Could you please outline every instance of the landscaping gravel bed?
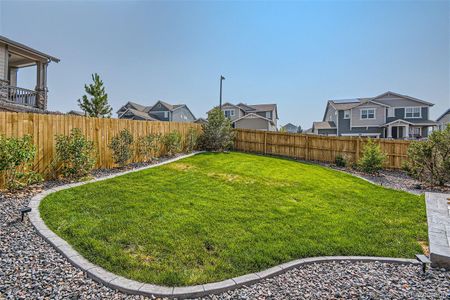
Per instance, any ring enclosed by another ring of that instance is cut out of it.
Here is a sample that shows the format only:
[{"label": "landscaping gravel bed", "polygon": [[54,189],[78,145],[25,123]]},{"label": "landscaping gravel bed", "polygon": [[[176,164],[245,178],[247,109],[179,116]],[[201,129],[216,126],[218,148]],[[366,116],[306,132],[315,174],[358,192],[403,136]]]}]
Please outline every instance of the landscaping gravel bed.
[{"label": "landscaping gravel bed", "polygon": [[[361,263],[339,262],[305,266],[246,287],[216,295],[209,296],[201,299],[319,299],[342,298],[375,299],[391,298],[426,299],[450,299],[450,273],[433,268],[425,274],[421,273],[420,266],[402,265],[379,263]],[[39,236],[27,219],[24,223],[19,221],[18,209],[26,205],[32,196],[44,189],[61,184],[53,181],[23,192],[12,194],[0,193],[0,299],[148,299],[140,296],[131,296],[115,291],[87,278],[83,272],[74,267]],[[99,177],[108,175],[118,171],[114,170],[106,171],[98,171],[93,175]]]},{"label": "landscaping gravel bed", "polygon": [[419,266],[389,264],[376,262],[366,263],[333,262],[310,265],[291,270],[286,273],[243,288],[217,295],[209,296],[201,299],[219,300],[226,299],[344,299],[450,299],[450,272],[441,271],[437,269],[432,269],[426,273],[422,273]]},{"label": "landscaping gravel bed", "polygon": [[360,172],[353,169],[347,168],[340,168],[333,165],[327,165],[334,169],[346,172],[350,174],[358,176],[366,179],[372,182],[389,188],[401,190],[416,194],[422,194],[426,192],[441,192],[443,193],[450,192],[450,186],[438,187],[427,186],[419,181],[412,178],[406,174],[406,172],[399,170],[384,170],[380,171],[378,175],[372,175]]}]

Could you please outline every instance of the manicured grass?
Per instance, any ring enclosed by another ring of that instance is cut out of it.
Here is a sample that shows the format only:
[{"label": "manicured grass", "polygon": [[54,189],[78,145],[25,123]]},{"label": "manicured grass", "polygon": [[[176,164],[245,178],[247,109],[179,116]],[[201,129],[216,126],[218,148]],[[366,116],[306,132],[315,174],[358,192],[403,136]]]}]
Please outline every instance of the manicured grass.
[{"label": "manicured grass", "polygon": [[206,153],[178,161],[174,163],[55,193],[44,199],[40,207],[41,215],[49,227],[66,240],[87,259],[117,274],[145,282],[168,285],[189,285],[217,281],[261,270],[291,260],[304,257],[336,255],[366,255],[400,257],[411,257],[422,251],[418,241],[425,241],[427,237],[424,198],[403,192],[385,189],[349,175],[319,166],[280,159],[239,153],[221,154]]}]

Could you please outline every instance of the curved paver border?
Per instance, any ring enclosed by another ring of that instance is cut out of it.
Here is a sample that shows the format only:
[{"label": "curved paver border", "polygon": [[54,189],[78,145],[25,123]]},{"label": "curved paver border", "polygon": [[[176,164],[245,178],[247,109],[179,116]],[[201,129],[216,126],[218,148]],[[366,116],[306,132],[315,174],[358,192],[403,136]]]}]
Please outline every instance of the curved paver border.
[{"label": "curved paver border", "polygon": [[219,293],[257,282],[283,273],[291,269],[304,265],[327,262],[342,261],[365,262],[371,262],[375,261],[387,263],[406,264],[420,264],[417,260],[413,259],[382,257],[356,256],[330,256],[306,258],[294,260],[259,272],[248,274],[218,282],[204,284],[200,285],[180,287],[172,287],[162,286],[139,282],[112,273],[90,262],[83,257],[65,241],[48,228],[40,216],[39,209],[40,201],[50,194],[62,190],[98,181],[106,180],[112,178],[134,172],[163,165],[201,153],[201,151],[187,155],[185,155],[156,164],[95,179],[89,181],[69,184],[49,189],[34,196],[30,201],[29,206],[33,209],[29,214],[30,221],[40,235],[76,267],[86,272],[89,277],[111,288],[130,294],[134,294],[148,296],[179,298],[198,297],[206,295]]}]

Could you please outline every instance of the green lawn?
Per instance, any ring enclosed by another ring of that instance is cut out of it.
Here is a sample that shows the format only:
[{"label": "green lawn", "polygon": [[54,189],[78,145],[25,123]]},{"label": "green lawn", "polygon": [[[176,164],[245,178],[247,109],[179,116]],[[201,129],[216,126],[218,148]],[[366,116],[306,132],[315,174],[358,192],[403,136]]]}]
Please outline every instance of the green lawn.
[{"label": "green lawn", "polygon": [[117,274],[144,282],[179,286],[213,282],[264,269],[284,262],[303,257],[341,255],[361,255],[403,257],[411,257],[422,251],[418,242],[427,240],[425,207],[423,197],[383,188],[349,175],[316,165],[275,158],[238,153],[222,154],[205,153],[162,166],[54,193],[44,199],[40,207],[41,215],[48,226],[89,260]]}]

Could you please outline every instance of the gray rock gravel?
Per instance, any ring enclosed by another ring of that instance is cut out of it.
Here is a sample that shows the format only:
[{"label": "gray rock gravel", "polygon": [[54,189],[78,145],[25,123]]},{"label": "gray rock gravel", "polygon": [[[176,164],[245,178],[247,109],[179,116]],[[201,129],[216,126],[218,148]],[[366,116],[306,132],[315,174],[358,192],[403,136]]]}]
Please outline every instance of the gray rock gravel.
[{"label": "gray rock gravel", "polygon": [[[303,267],[250,286],[217,295],[213,295],[201,299],[340,299],[450,299],[450,272],[432,269],[424,276],[420,271],[420,267],[377,263],[357,263],[344,262],[340,263],[325,263]],[[130,296],[106,287],[86,277],[84,273],[74,267],[37,234],[27,219],[24,223],[18,221],[19,216],[18,209],[26,205],[31,197],[43,189],[61,184],[57,182],[48,182],[43,186],[32,188],[25,192],[10,194],[0,193],[0,299],[148,299],[140,296]],[[95,174],[97,176],[106,176],[115,171],[108,172],[104,170]]]}]

